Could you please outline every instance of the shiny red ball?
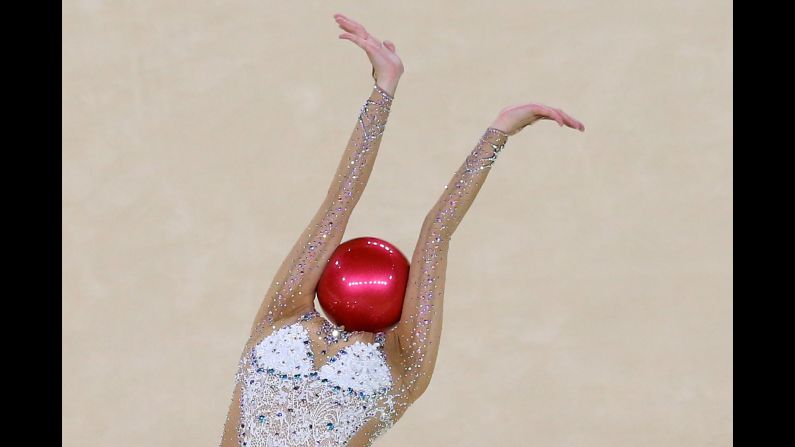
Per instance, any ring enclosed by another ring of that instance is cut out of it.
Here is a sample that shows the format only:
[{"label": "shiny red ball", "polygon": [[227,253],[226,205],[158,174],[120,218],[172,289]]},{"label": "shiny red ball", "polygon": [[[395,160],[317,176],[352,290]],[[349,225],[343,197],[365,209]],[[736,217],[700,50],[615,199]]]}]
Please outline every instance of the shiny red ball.
[{"label": "shiny red ball", "polygon": [[347,241],[339,245],[332,254],[319,280],[317,288],[318,301],[329,318],[338,326],[344,326],[345,331],[361,331],[376,332],[384,330],[394,324],[400,319],[409,271],[409,261],[394,245],[380,239],[371,237],[362,237]]}]

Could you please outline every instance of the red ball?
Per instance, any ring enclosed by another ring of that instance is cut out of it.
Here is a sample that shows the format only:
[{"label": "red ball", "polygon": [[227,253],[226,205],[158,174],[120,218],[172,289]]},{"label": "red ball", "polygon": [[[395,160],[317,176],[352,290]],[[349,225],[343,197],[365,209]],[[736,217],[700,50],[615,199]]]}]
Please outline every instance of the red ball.
[{"label": "red ball", "polygon": [[318,301],[329,318],[338,326],[344,326],[346,331],[361,331],[376,332],[384,330],[394,324],[400,319],[409,271],[409,261],[394,245],[380,239],[371,237],[362,237],[347,241],[339,245],[332,254],[319,280],[317,288]]}]

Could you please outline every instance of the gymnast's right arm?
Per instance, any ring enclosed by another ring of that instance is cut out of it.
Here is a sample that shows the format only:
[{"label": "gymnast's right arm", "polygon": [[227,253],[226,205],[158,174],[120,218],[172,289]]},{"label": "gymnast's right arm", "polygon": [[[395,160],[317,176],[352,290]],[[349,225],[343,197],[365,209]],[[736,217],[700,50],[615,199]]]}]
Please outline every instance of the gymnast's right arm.
[{"label": "gymnast's right arm", "polygon": [[335,18],[339,26],[345,31],[339,38],[350,40],[366,52],[372,64],[376,83],[361,109],[357,121],[325,198],[309,224],[294,245],[275,276],[255,319],[252,331],[252,339],[267,326],[274,326],[276,321],[289,319],[313,309],[315,287],[328,260],[340,242],[351,214],[366,185],[373,167],[398,82],[403,70],[402,64],[395,51],[394,44],[388,41],[381,42],[371,35],[359,24],[338,13]]},{"label": "gymnast's right arm", "polygon": [[342,238],[350,216],[364,189],[371,173],[392,101],[391,97],[376,85],[362,107],[356,124],[325,198],[309,224],[294,245],[278,271],[256,317],[254,330],[260,325],[273,325],[275,321],[290,318],[313,309],[314,290],[325,265]]}]

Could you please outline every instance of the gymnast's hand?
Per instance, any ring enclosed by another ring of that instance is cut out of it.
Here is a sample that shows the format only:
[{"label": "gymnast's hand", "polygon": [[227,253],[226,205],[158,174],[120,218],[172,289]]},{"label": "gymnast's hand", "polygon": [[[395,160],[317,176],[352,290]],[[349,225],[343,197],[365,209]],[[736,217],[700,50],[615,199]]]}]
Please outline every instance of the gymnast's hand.
[{"label": "gymnast's hand", "polygon": [[515,105],[503,108],[499,113],[497,118],[492,122],[491,126],[508,134],[513,135],[517,133],[523,128],[534,123],[539,120],[554,120],[561,126],[565,126],[582,131],[586,130],[583,124],[561,110],[543,105],[531,103]]},{"label": "gymnast's hand", "polygon": [[404,70],[402,62],[397,53],[393,42],[385,40],[381,41],[367,31],[362,25],[341,14],[335,14],[334,17],[338,24],[345,32],[339,35],[339,38],[350,40],[366,52],[373,67],[373,76],[376,80],[377,85],[391,95],[394,96],[399,79]]}]

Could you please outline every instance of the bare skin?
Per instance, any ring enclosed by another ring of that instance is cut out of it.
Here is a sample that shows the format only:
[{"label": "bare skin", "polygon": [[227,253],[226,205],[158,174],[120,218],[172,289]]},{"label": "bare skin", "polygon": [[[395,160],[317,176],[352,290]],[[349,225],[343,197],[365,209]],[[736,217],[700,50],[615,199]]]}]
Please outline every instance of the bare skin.
[{"label": "bare skin", "polygon": [[[534,103],[525,103],[506,107],[499,112],[487,131],[450,181],[444,192],[425,218],[412,259],[409,279],[400,321],[385,332],[383,351],[392,376],[393,386],[390,392],[398,403],[394,417],[395,423],[427,389],[435,366],[441,333],[446,261],[450,238],[468,210],[490,171],[477,165],[488,158],[478,156],[492,154],[492,145],[504,144],[507,137],[540,120],[554,120],[561,126],[584,131],[584,124],[558,109]],[[349,218],[367,183],[380,145],[381,137],[374,141],[357,174],[351,177],[349,160],[355,152],[363,131],[357,122],[325,200],[277,272],[256,316],[251,336],[244,349],[244,353],[274,331],[298,321],[301,316],[314,309],[315,287],[331,254],[340,243]],[[349,40],[366,52],[371,63],[376,86],[393,97],[404,69],[393,42],[380,40],[371,34],[360,24],[341,14],[335,14],[334,19],[343,31],[338,38]],[[351,332],[347,341],[330,344],[313,338],[311,344],[316,369],[340,350],[356,342],[373,343],[376,335],[368,332]],[[237,429],[240,417],[239,401],[241,389],[239,383],[235,388],[221,446],[238,446]],[[379,421],[371,420],[363,426],[349,442],[348,446],[368,446],[379,427]],[[312,335],[324,324],[320,317],[301,322]],[[350,190],[342,190],[340,178],[353,178]],[[349,200],[343,208],[338,205],[340,198],[349,191]],[[333,224],[335,231],[320,233],[318,229]],[[382,100],[380,93],[374,90],[368,99]]]}]

